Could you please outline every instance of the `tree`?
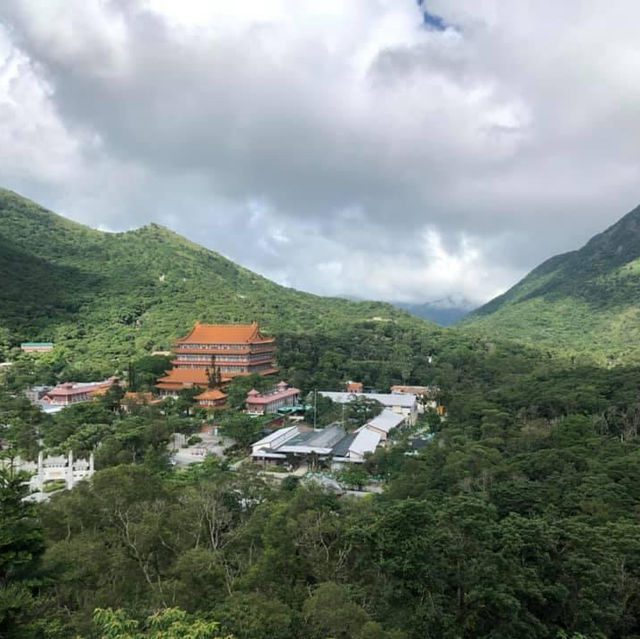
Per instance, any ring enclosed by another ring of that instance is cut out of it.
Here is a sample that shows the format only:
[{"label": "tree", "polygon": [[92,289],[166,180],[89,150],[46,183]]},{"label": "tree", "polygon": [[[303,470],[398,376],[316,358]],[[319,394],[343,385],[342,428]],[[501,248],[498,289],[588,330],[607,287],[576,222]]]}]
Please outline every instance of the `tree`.
[{"label": "tree", "polygon": [[403,342],[396,342],[393,347],[392,352],[392,364],[400,373],[403,383],[406,383],[410,376],[413,368],[413,353],[411,347],[407,344]]},{"label": "tree", "polygon": [[129,364],[129,369],[133,374],[133,379],[135,386],[129,386],[129,390],[137,391],[142,390],[153,390],[158,377],[171,367],[171,357],[163,355],[146,355],[137,359]]},{"label": "tree", "polygon": [[359,491],[370,480],[369,475],[365,469],[360,464],[352,464],[339,472],[338,477],[339,482],[349,487],[354,487]]},{"label": "tree", "polygon": [[356,396],[346,405],[346,415],[350,428],[356,428],[364,424],[376,416],[379,415],[383,408],[382,404],[376,400],[363,396]]},{"label": "tree", "polygon": [[300,635],[295,631],[294,620],[294,612],[285,604],[273,598],[256,593],[234,593],[225,600],[224,604],[215,610],[216,617],[220,619],[222,627],[239,638],[264,639],[292,639]]},{"label": "tree", "polygon": [[341,405],[334,402],[329,398],[313,392],[307,396],[307,405],[309,408],[305,413],[305,421],[310,424],[314,424],[319,427],[323,427],[340,420],[343,414],[343,409]]},{"label": "tree", "polygon": [[310,598],[305,601],[303,607],[303,613],[313,637],[320,639],[327,637],[338,639],[350,639],[356,635],[369,620],[369,616],[365,610],[350,600],[348,588],[333,582],[327,582],[319,585],[314,591]]},{"label": "tree", "polygon": [[262,427],[259,420],[244,413],[231,412],[227,412],[220,417],[220,432],[225,436],[234,440],[238,446],[245,448],[259,437]]},{"label": "tree", "polygon": [[194,397],[202,392],[200,387],[195,386],[188,388],[183,388],[178,391],[178,395],[174,406],[177,414],[182,415],[190,416],[195,408],[195,402]]},{"label": "tree", "polygon": [[220,388],[222,382],[221,371],[220,367],[216,365],[216,358],[215,354],[211,354],[211,363],[210,368],[206,368],[206,374],[208,382],[208,388],[211,389]]},{"label": "tree", "polygon": [[424,416],[425,421],[428,426],[430,432],[435,433],[439,431],[442,425],[442,421],[441,418],[436,411],[430,408],[425,412]]},{"label": "tree", "polygon": [[[141,625],[137,620],[130,618],[123,609],[99,609],[94,610],[93,619],[95,629],[100,639],[223,639],[218,630],[219,624],[187,613],[179,608],[167,608],[159,610],[147,618]],[[225,639],[232,639],[231,635],[227,635]]]},{"label": "tree", "polygon": [[137,374],[136,367],[134,362],[130,361],[127,367],[127,384],[128,390],[133,392],[138,390],[138,379]]},{"label": "tree", "polygon": [[256,373],[246,376],[238,376],[232,379],[227,389],[227,402],[230,408],[237,410],[243,409],[245,405],[246,397],[249,391],[254,388],[259,391],[264,391],[272,385],[273,381]]},{"label": "tree", "polygon": [[100,399],[100,400],[108,410],[115,412],[120,412],[121,402],[124,396],[124,391],[120,383],[116,382],[109,387],[104,395]]},{"label": "tree", "polygon": [[44,550],[44,541],[42,531],[35,517],[34,505],[23,500],[29,494],[28,477],[21,473],[13,474],[5,468],[0,468],[0,637],[20,637],[20,627],[25,621],[31,601],[31,593],[27,584],[35,568],[36,563]]}]

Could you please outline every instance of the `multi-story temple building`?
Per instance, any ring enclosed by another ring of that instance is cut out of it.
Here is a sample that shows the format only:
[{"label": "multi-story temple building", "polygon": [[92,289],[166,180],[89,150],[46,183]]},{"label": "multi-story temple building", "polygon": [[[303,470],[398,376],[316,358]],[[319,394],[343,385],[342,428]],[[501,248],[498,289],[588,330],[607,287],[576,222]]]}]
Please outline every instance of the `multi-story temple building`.
[{"label": "multi-story temple building", "polygon": [[276,373],[275,358],[275,338],[263,336],[256,322],[244,325],[204,324],[196,322],[190,333],[175,341],[173,349],[173,368],[157,381],[156,387],[161,393],[172,394],[181,389],[196,386],[203,388],[210,386],[212,379],[219,375],[218,381],[224,384],[239,375],[249,375],[253,373],[268,375]]}]

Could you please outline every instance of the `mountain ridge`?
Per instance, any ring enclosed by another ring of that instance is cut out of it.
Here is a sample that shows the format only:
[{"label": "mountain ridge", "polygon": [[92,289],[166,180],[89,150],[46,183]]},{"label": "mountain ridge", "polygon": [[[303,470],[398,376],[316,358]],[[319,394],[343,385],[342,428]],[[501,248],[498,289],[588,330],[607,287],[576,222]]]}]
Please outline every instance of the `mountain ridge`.
[{"label": "mountain ridge", "polygon": [[169,347],[172,339],[189,329],[194,320],[227,322],[259,320],[265,331],[335,331],[350,323],[371,320],[376,317],[436,330],[435,326],[387,303],[371,301],[354,302],[338,298],[328,298],[281,286],[158,224],[149,224],[137,229],[116,233],[99,231],[62,217],[11,191],[0,189],[0,277],[4,283],[0,289],[0,353],[16,347],[20,341],[39,339],[56,342],[57,350],[69,358],[95,362],[104,370],[115,361]]},{"label": "mountain ridge", "polygon": [[393,302],[394,305],[417,316],[435,323],[442,326],[450,326],[454,324],[471,312],[472,307],[457,303],[449,298],[420,303],[400,302]]},{"label": "mountain ridge", "polygon": [[640,320],[640,205],[600,233],[596,234],[580,248],[547,259],[506,292],[471,313],[460,322],[461,326],[488,332],[498,332],[505,337],[571,352],[611,363],[633,361],[640,359]]}]

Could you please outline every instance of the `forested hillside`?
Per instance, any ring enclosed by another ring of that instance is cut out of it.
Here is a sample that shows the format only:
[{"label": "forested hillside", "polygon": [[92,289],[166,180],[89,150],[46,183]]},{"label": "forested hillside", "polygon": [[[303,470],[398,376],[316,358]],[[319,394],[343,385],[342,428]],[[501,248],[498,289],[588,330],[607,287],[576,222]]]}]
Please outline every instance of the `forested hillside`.
[{"label": "forested hillside", "polygon": [[341,299],[321,297],[280,286],[231,262],[220,255],[195,244],[160,226],[151,225],[125,233],[106,233],[93,230],[60,217],[9,191],[0,190],[0,354],[22,341],[37,340],[54,341],[58,354],[79,365],[91,366],[108,373],[134,356],[170,347],[173,338],[185,333],[196,319],[213,322],[258,320],[265,331],[274,333],[306,331],[334,333],[362,320],[383,321],[393,319],[402,324],[432,330],[433,326],[387,304],[376,302],[353,302]]},{"label": "forested hillside", "polygon": [[[559,362],[519,347],[479,343],[441,350],[434,371],[449,409],[447,421],[434,426],[435,438],[415,455],[403,436],[365,461],[365,470],[387,482],[383,495],[342,498],[290,477],[277,488],[249,468],[235,472],[214,457],[186,471],[168,466],[165,447],[177,423],[195,419],[183,416],[180,402],[161,412],[151,406],[126,415],[115,412],[110,397],[35,420],[27,401],[0,391],[0,410],[18,436],[29,425],[53,440],[85,450],[101,439],[97,455],[101,470],[91,479],[35,508],[18,500],[25,493],[19,482],[0,471],[1,520],[0,633],[11,638],[118,637],[164,636],[130,632],[131,626],[164,609],[154,623],[160,624],[165,617],[182,619],[180,626],[206,628],[218,621],[218,633],[174,635],[245,639],[421,639],[425,637],[571,639],[616,637],[630,639],[640,634],[640,527],[637,520],[639,499],[638,368],[607,370],[590,367],[564,369]],[[314,344],[301,342],[302,358],[314,351]]]},{"label": "forested hillside", "polygon": [[494,335],[520,340],[606,363],[639,361],[640,353],[640,206],[604,232],[594,237],[580,250],[554,257],[543,263],[507,292],[469,315],[460,324]]}]

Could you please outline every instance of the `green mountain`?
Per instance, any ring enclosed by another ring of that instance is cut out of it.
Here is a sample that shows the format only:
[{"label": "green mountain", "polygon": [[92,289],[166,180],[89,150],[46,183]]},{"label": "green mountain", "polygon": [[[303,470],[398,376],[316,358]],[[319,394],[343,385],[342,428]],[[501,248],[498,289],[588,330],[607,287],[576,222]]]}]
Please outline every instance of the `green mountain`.
[{"label": "green mountain", "polygon": [[593,237],[582,249],[553,257],[542,264],[504,294],[494,299],[465,318],[461,325],[504,337],[517,339],[541,346],[579,355],[610,363],[637,361],[640,357],[640,206],[602,233]]},{"label": "green mountain", "polygon": [[412,314],[435,323],[441,326],[449,326],[453,324],[469,313],[471,306],[465,306],[461,303],[451,299],[444,299],[433,302],[416,303],[394,302],[396,307],[406,310]]},{"label": "green mountain", "polygon": [[153,224],[125,233],[107,233],[93,230],[54,214],[10,191],[0,189],[0,358],[21,341],[40,340],[54,341],[57,351],[78,364],[98,366],[108,369],[133,356],[169,348],[173,339],[187,331],[195,320],[217,322],[258,320],[266,333],[308,331],[332,333],[356,322],[393,320],[399,323],[426,328],[434,326],[388,304],[377,302],[353,302],[342,299],[321,297],[280,286],[160,226]]}]

